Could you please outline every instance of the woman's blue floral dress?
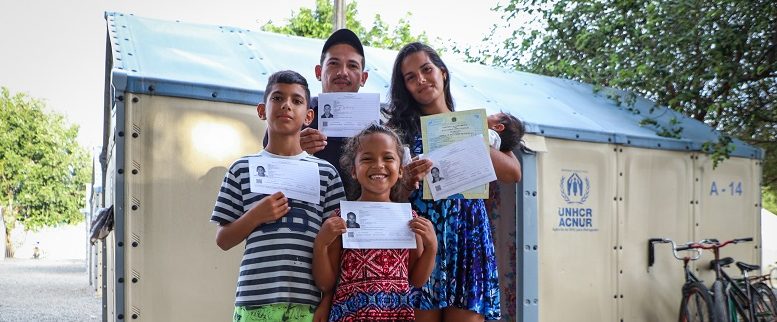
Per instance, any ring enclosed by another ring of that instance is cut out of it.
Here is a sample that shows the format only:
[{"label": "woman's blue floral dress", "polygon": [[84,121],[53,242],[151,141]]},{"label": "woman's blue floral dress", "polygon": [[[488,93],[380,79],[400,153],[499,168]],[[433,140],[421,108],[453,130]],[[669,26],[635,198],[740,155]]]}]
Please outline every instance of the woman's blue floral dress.
[{"label": "woman's blue floral dress", "polygon": [[[500,292],[494,244],[490,227],[490,221],[483,199],[445,199],[437,201],[422,199],[423,187],[414,192],[410,197],[411,206],[418,214],[427,218],[434,224],[438,240],[438,250],[435,267],[428,282],[420,289],[416,289],[413,295],[416,308],[424,310],[452,307],[471,310],[485,316],[485,320],[497,320],[501,318],[500,301]],[[423,154],[421,137],[417,135],[411,149],[412,155]]]}]

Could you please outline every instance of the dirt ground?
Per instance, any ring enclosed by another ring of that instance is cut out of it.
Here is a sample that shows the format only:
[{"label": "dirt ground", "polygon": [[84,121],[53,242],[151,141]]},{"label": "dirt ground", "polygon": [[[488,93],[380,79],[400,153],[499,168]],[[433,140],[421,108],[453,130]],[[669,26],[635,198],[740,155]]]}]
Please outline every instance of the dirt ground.
[{"label": "dirt ground", "polygon": [[102,321],[101,298],[97,297],[89,283],[84,260],[16,259],[0,260],[0,321],[5,322],[34,321],[68,321],[89,322]]}]

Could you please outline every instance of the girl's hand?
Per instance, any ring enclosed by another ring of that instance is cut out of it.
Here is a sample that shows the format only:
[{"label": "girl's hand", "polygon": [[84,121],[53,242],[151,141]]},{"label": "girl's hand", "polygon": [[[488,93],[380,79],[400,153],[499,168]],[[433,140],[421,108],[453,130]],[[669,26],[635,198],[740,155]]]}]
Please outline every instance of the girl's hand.
[{"label": "girl's hand", "polygon": [[419,182],[430,172],[433,165],[432,161],[428,159],[414,159],[406,165],[403,170],[402,182],[401,183],[406,190],[411,191],[415,190],[419,188]]},{"label": "girl's hand", "polygon": [[329,314],[331,308],[332,298],[332,293],[323,293],[322,296],[321,301],[315,311],[313,318],[313,322],[327,322]]},{"label": "girl's hand", "polygon": [[328,246],[332,244],[339,236],[346,232],[346,224],[345,220],[341,217],[337,216],[333,216],[325,220],[319,231],[317,238],[323,245]]},{"label": "girl's hand", "polygon": [[424,252],[429,251],[436,253],[437,245],[437,240],[433,225],[430,220],[419,216],[412,219],[409,224],[412,231],[420,237],[424,248]]}]

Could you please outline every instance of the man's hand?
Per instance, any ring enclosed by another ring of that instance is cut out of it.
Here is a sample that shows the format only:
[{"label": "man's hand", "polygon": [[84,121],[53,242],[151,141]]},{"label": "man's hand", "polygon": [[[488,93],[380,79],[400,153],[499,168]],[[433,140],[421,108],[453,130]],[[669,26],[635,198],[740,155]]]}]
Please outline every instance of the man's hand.
[{"label": "man's hand", "polygon": [[320,151],[324,149],[327,144],[327,136],[318,130],[311,128],[304,128],[300,133],[300,144],[303,150],[310,154],[313,154]]}]

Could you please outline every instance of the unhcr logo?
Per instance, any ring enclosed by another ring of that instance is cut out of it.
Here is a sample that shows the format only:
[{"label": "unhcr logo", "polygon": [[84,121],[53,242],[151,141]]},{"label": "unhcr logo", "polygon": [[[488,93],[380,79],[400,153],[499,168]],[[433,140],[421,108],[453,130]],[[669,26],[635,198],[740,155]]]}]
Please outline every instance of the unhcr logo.
[{"label": "unhcr logo", "polygon": [[588,199],[590,191],[590,182],[588,176],[583,180],[577,172],[573,172],[568,177],[562,176],[560,186],[561,196],[567,204],[583,204]]},{"label": "unhcr logo", "polygon": [[562,175],[559,188],[562,199],[565,201],[566,205],[558,208],[558,224],[552,229],[555,231],[598,231],[596,224],[595,217],[593,209],[584,205],[590,195],[591,185],[589,178],[584,175],[586,171],[575,171],[563,170],[567,175]]}]

